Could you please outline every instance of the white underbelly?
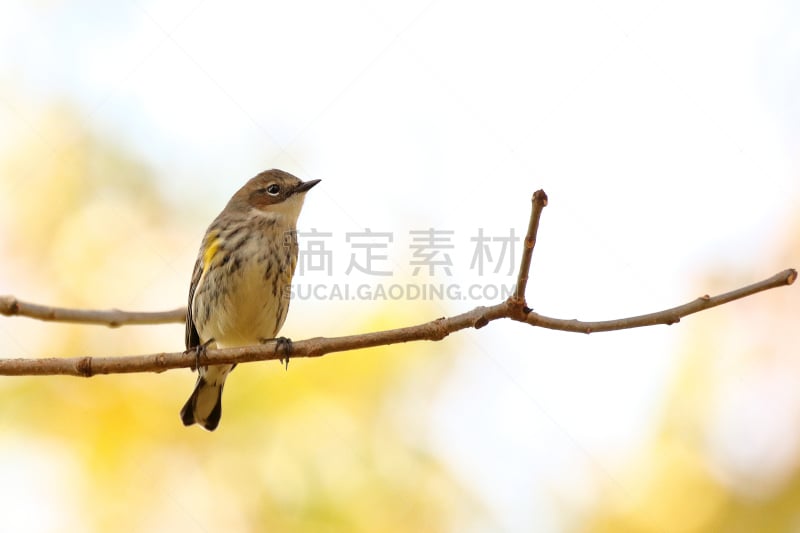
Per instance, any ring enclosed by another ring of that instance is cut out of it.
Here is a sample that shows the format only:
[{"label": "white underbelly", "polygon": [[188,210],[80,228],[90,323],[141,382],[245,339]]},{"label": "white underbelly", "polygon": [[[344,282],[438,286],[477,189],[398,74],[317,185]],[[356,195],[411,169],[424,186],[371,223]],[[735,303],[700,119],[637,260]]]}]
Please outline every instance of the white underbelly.
[{"label": "white underbelly", "polygon": [[[264,269],[249,265],[233,275],[229,289],[219,299],[216,312],[212,312],[206,327],[198,331],[201,339],[214,338],[219,348],[257,344],[263,339],[274,338],[282,324],[278,324],[279,317],[286,314],[280,311],[282,291],[278,289],[277,294],[273,294],[273,280],[265,278]],[[282,305],[288,305],[288,301],[284,301]]]}]

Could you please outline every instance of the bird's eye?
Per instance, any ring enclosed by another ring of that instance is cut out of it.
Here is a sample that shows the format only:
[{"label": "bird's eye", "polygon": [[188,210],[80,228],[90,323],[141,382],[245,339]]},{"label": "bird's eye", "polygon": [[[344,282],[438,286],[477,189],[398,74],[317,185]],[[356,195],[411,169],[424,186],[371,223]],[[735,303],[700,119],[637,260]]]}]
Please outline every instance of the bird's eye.
[{"label": "bird's eye", "polygon": [[280,189],[279,185],[275,184],[271,184],[266,188],[266,192],[271,196],[276,196],[280,193]]}]

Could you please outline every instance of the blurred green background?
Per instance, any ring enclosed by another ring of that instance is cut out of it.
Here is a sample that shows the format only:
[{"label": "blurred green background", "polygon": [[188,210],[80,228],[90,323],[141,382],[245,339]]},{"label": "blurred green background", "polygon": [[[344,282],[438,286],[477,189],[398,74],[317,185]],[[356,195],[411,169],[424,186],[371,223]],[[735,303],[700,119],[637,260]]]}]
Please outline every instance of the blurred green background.
[{"label": "blurred green background", "polygon": [[[205,227],[244,181],[264,168],[282,167],[305,179],[324,179],[307,199],[299,230],[331,232],[332,271],[299,272],[295,283],[357,287],[361,282],[496,287],[514,282],[507,268],[470,269],[478,229],[493,237],[525,232],[531,191],[543,186],[552,200],[543,217],[528,293],[536,311],[565,318],[601,319],[647,312],[744,285],[800,263],[800,139],[798,11],[792,3],[603,3],[462,5],[444,0],[406,4],[232,3],[208,2],[5,2],[0,13],[0,293],[66,307],[162,310],[184,304],[196,250]],[[181,426],[177,413],[195,382],[189,370],[123,376],[0,378],[0,512],[7,531],[622,531],[639,532],[796,531],[800,520],[800,300],[792,286],[692,316],[669,328],[580,336],[503,324],[452,336],[441,343],[421,343],[292,361],[287,372],[277,362],[241,365],[228,382],[222,426],[214,434]],[[182,349],[182,324],[111,329],[4,318],[0,321],[0,357],[138,354]],[[483,299],[296,300],[282,333],[296,339],[399,327],[493,302]],[[451,273],[414,277],[408,232],[432,228],[454,230]],[[385,253],[391,278],[345,272],[352,252],[345,233],[369,229],[394,234]]]}]

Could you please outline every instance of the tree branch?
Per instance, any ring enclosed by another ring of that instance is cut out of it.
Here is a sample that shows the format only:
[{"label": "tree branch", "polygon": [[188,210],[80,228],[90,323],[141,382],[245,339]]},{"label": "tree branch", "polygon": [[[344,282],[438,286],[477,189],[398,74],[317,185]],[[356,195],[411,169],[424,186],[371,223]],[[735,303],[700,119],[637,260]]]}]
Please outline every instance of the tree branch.
[{"label": "tree branch", "polygon": [[524,322],[534,326],[563,331],[585,333],[601,332],[635,328],[662,324],[669,325],[679,322],[683,317],[767,290],[783,286],[792,285],[797,277],[797,271],[793,269],[787,269],[759,282],[715,296],[704,295],[688,303],[665,310],[632,317],[611,320],[591,322],[584,322],[577,320],[566,320],[547,317],[533,312],[529,313]]},{"label": "tree branch", "polygon": [[533,250],[535,246],[540,217],[543,209],[547,204],[548,199],[546,193],[540,189],[534,193],[531,200],[532,204],[532,209],[527,233],[523,245],[523,251],[519,268],[517,285],[515,289],[514,298],[515,302],[521,307],[525,307],[526,289]]},{"label": "tree branch", "polygon": [[179,322],[184,322],[186,318],[186,308],[178,308],[170,311],[154,312],[132,312],[115,309],[105,310],[87,310],[53,307],[22,301],[10,295],[0,296],[0,314],[7,316],[22,316],[47,321],[67,322],[87,324],[105,325],[113,328],[125,325],[148,325]]},{"label": "tree branch", "polygon": [[[506,301],[492,306],[479,307],[461,314],[407,327],[333,338],[317,337],[292,343],[290,357],[318,357],[326,354],[414,341],[438,341],[457,331],[469,328],[479,329],[494,321],[505,318],[548,329],[584,333],[610,331],[662,324],[670,325],[691,314],[774,288],[793,284],[797,277],[797,270],[788,269],[762,281],[712,297],[705,295],[683,305],[648,314],[614,320],[587,322],[554,318],[532,312],[525,303],[525,291],[541,213],[548,197],[540,190],[533,194],[531,216],[525,240],[515,293]],[[67,375],[87,377],[100,374],[159,372],[175,368],[193,367],[197,361],[194,353],[174,352],[118,357],[88,357],[21,359],[0,359],[0,375]],[[0,312],[7,316],[17,315],[42,319],[118,326],[128,324],[152,324],[185,321],[185,309],[155,313],[134,313],[115,310],[104,311],[55,308],[22,302],[9,296],[0,298]],[[253,362],[286,358],[284,351],[274,340],[262,345],[208,351],[201,361],[203,365]]]}]

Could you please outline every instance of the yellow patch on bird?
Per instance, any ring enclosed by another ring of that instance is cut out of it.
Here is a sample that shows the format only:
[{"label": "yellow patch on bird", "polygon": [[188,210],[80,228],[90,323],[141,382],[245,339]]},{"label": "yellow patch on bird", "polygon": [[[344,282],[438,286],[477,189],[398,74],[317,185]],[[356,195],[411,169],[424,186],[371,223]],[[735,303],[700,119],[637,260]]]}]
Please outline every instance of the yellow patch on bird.
[{"label": "yellow patch on bird", "polygon": [[206,272],[210,266],[220,247],[223,241],[217,236],[219,235],[215,233],[209,237],[209,243],[203,255],[203,272]]}]

